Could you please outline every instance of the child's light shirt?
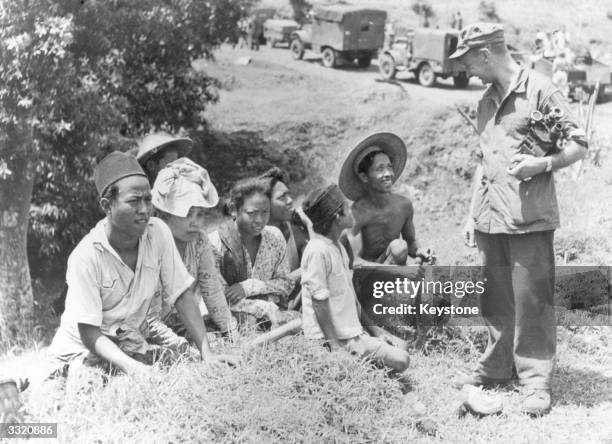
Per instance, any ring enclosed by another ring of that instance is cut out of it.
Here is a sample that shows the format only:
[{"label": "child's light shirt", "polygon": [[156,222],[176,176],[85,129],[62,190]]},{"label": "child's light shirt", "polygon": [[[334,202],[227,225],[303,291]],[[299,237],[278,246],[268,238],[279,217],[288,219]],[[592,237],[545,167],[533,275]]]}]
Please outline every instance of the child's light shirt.
[{"label": "child's light shirt", "polygon": [[302,276],[302,314],[304,335],[308,338],[319,339],[324,337],[313,309],[313,299],[320,300],[329,299],[330,313],[331,320],[338,339],[349,339],[361,334],[362,330],[357,309],[356,296],[352,281],[352,273],[350,269],[348,256],[344,248],[339,244],[335,244],[328,238],[319,234],[315,234],[305,247],[301,262]]}]

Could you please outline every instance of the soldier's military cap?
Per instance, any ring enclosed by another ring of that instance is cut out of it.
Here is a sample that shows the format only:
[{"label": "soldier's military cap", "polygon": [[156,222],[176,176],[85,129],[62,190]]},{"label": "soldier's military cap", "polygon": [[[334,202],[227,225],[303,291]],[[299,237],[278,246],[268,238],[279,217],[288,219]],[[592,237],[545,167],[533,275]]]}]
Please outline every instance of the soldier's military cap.
[{"label": "soldier's military cap", "polygon": [[505,43],[503,25],[492,23],[476,23],[467,26],[460,31],[458,45],[456,50],[449,58],[454,59],[458,58],[467,53],[470,49],[482,47],[490,44]]}]

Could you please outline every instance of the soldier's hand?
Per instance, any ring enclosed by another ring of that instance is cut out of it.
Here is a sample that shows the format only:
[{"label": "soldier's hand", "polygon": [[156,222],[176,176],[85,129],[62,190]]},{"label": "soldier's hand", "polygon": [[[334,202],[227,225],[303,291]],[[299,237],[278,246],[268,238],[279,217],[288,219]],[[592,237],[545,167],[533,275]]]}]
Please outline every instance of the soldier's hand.
[{"label": "soldier's hand", "polygon": [[469,247],[472,248],[476,247],[475,238],[475,231],[473,219],[469,218],[464,227],[463,230],[464,243]]},{"label": "soldier's hand", "polygon": [[508,173],[513,176],[522,181],[527,181],[536,175],[543,173],[546,169],[547,162],[545,158],[532,156],[527,154],[515,154],[511,159],[512,164],[507,170]]}]

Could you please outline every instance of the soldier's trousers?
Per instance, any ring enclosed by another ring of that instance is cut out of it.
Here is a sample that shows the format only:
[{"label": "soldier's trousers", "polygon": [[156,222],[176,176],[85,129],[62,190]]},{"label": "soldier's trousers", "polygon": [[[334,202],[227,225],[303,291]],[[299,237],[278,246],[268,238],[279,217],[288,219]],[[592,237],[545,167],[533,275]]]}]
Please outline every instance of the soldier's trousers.
[{"label": "soldier's trousers", "polygon": [[481,311],[489,332],[488,344],[476,370],[477,375],[497,379],[510,379],[514,362],[521,383],[531,388],[550,389],[556,350],[556,331],[554,305],[554,251],[553,246],[554,230],[523,234],[488,234],[476,231],[476,240],[484,269],[485,291],[481,297]]}]

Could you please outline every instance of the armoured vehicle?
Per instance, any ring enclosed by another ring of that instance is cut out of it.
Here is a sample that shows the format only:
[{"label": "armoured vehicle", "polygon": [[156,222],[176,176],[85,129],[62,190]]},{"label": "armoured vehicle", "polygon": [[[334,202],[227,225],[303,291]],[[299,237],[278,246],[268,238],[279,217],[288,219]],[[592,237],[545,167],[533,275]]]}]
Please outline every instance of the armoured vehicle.
[{"label": "armoured vehicle", "polygon": [[407,32],[392,43],[390,48],[384,48],[379,57],[379,71],[384,79],[393,79],[398,71],[408,71],[414,74],[420,84],[427,87],[434,86],[437,77],[446,78],[452,76],[456,87],[463,88],[467,86],[469,79],[459,63],[448,57],[456,50],[458,39],[458,32],[454,30],[445,30],[426,28],[416,28]]},{"label": "armoured vehicle", "polygon": [[352,62],[356,59],[360,67],[365,68],[370,66],[372,58],[376,57],[378,51],[384,44],[384,29],[387,11],[343,5],[336,5],[326,7],[316,7],[311,14],[312,22],[302,29],[292,33],[290,50],[294,59],[298,60],[302,59],[306,50],[311,50],[322,55],[322,62],[325,67],[337,67],[343,62]]}]

